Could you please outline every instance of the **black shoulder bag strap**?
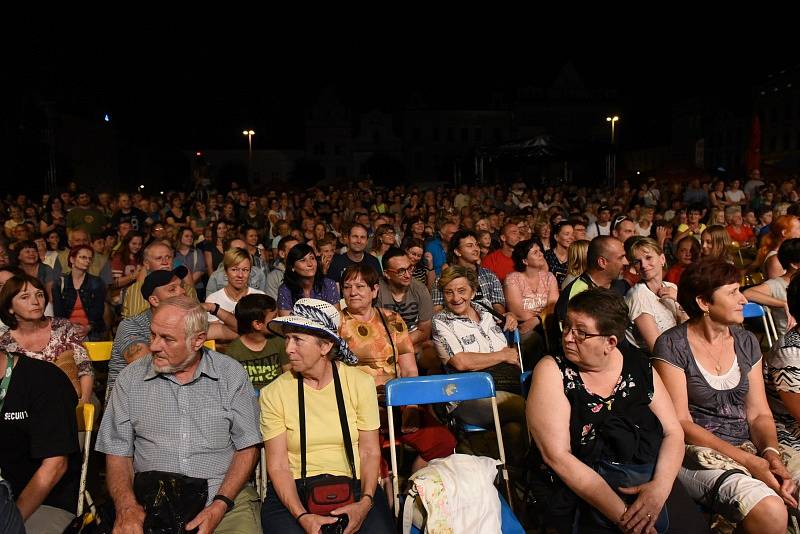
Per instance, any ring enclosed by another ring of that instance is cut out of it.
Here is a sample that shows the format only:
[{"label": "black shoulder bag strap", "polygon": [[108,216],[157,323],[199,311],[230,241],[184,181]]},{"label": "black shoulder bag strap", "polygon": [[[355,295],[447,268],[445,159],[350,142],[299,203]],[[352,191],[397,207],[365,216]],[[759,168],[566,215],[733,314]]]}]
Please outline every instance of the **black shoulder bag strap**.
[{"label": "black shoulder bag strap", "polygon": [[[344,441],[344,445],[353,480],[357,480],[354,460],[354,456],[348,422],[347,424],[346,409],[344,403],[342,390],[336,362],[332,362],[332,370],[339,417],[341,427]],[[304,488],[306,484],[307,463],[306,450],[306,431],[304,395],[303,375],[297,374],[298,386],[298,393],[300,428],[301,466],[301,477]]]},{"label": "black shoulder bag strap", "polygon": [[400,378],[398,371],[398,356],[396,348],[393,339],[392,335],[388,327],[388,325],[384,316],[380,309],[376,307],[375,310],[380,317],[383,325],[387,334],[392,350],[394,361],[395,377]]}]

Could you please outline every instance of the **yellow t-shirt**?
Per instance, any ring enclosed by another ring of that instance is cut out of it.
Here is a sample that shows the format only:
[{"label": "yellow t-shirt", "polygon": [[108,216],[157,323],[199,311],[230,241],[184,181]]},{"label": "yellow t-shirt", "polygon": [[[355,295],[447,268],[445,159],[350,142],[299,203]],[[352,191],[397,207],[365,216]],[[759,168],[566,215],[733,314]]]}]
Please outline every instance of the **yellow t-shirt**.
[{"label": "yellow t-shirt", "polygon": [[[305,385],[304,394],[305,400],[307,473],[308,477],[324,474],[351,476],[343,441],[337,406],[334,383],[332,381],[319,391]],[[301,477],[299,408],[296,377],[291,372],[285,372],[260,391],[260,422],[263,439],[267,441],[286,432],[290,467],[296,480]],[[380,424],[375,384],[372,377],[353,367],[341,363],[338,367],[353,449],[357,477],[360,477],[359,452],[358,448],[359,430],[366,431],[378,430]]]}]

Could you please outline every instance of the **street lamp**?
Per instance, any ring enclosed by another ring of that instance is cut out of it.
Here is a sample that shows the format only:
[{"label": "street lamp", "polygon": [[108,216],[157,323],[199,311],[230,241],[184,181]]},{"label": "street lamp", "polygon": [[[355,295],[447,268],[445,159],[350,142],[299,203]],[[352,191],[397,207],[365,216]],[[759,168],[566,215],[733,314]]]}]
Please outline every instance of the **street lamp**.
[{"label": "street lamp", "polygon": [[615,125],[618,120],[619,122],[619,118],[618,116],[615,116],[611,117],[606,117],[606,121],[611,123],[611,144],[613,145],[615,142]]},{"label": "street lamp", "polygon": [[615,114],[614,116],[607,116],[605,120],[611,124],[611,145],[607,163],[607,175],[611,185],[611,188],[614,189],[616,176],[616,165],[615,142],[615,126],[619,119]]},{"label": "street lamp", "polygon": [[245,130],[241,133],[248,137],[248,156],[249,160],[252,160],[252,136],[256,133],[252,130]]}]

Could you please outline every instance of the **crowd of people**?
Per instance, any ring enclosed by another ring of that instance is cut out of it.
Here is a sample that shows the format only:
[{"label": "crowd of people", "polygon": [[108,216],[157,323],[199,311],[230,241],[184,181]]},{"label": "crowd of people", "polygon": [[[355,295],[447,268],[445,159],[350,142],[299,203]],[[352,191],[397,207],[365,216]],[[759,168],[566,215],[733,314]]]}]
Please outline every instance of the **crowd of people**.
[{"label": "crowd of people", "polygon": [[[800,329],[795,322],[800,306],[800,208],[797,179],[765,180],[755,169],[745,182],[715,178],[623,180],[613,191],[575,186],[539,187],[521,180],[508,185],[382,187],[369,181],[305,190],[249,190],[232,183],[217,191],[200,187],[161,194],[89,192],[72,183],[63,191],[34,200],[23,194],[2,199],[0,266],[0,510],[9,532],[60,532],[75,518],[80,464],[74,405],[93,402],[103,414],[95,450],[105,455],[105,480],[120,532],[137,532],[154,514],[143,496],[155,484],[202,489],[184,526],[204,532],[319,532],[338,524],[344,532],[392,532],[385,384],[396,377],[483,371],[493,378],[508,465],[519,488],[546,484],[544,522],[560,531],[664,532],[679,525],[699,532],[710,528],[689,498],[745,532],[784,532],[797,508],[800,470]],[[445,408],[409,405],[398,414],[396,440],[414,452],[410,474],[450,454],[465,441],[461,426],[493,427],[493,408],[489,400],[471,400]],[[321,512],[313,502],[314,489],[329,484],[332,476],[351,480],[349,501]],[[749,300],[774,318],[779,338],[767,351],[758,328],[745,323],[742,309]],[[112,341],[107,380],[97,381],[84,342]],[[263,446],[269,483],[262,502],[250,481]]]}]

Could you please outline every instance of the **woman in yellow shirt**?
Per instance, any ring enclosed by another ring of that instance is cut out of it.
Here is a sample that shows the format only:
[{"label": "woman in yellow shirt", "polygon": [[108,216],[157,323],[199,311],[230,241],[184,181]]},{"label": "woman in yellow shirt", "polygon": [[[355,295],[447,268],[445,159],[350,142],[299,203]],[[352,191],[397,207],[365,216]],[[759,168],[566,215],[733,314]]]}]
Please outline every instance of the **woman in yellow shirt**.
[{"label": "woman in yellow shirt", "polygon": [[[270,330],[286,339],[286,348],[290,369],[260,391],[261,429],[265,444],[270,485],[262,508],[262,525],[269,525],[269,530],[284,533],[318,533],[323,526],[335,523],[345,516],[348,526],[344,532],[392,533],[393,524],[385,495],[377,484],[380,458],[378,430],[380,425],[374,379],[355,367],[357,360],[345,341],[339,337],[340,315],[334,306],[322,300],[303,298],[295,303],[290,315],[275,319],[269,323]],[[329,515],[311,513],[307,505],[307,489],[329,476],[355,477],[354,502],[332,510]],[[343,428],[340,421],[336,389],[340,390],[347,426]],[[305,432],[301,431],[300,392],[303,396]],[[306,462],[302,465],[301,438],[304,433]],[[351,442],[351,459],[343,435],[348,435]]]}]

